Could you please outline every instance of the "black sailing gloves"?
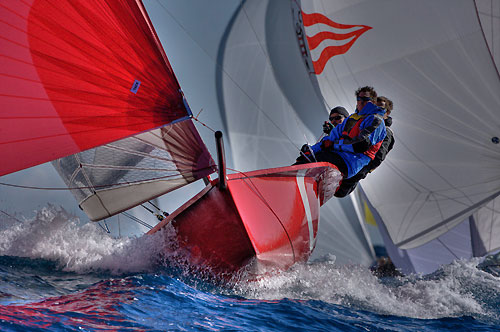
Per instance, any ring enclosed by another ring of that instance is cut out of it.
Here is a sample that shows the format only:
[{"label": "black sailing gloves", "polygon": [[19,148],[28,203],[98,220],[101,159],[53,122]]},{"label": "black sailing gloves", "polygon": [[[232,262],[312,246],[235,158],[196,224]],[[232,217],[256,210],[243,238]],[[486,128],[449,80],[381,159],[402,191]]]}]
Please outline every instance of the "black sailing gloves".
[{"label": "black sailing gloves", "polygon": [[325,121],[323,125],[323,132],[327,135],[329,135],[333,128],[333,125],[329,122]]}]

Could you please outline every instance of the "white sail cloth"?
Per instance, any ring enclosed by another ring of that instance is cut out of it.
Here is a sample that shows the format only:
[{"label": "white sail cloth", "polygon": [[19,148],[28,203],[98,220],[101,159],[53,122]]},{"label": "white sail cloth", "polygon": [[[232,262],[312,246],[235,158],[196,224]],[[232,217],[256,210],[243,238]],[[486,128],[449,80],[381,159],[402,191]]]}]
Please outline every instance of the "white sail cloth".
[{"label": "white sail cloth", "polygon": [[[218,60],[222,70],[218,85],[220,107],[225,115],[226,127],[230,141],[235,168],[242,171],[261,168],[280,166],[293,163],[298,155],[300,146],[307,142],[314,144],[321,133],[321,125],[327,118],[329,110],[325,106],[318,92],[312,85],[301,55],[293,18],[292,1],[259,0],[261,1],[246,1],[235,15],[222,42]],[[338,263],[354,263],[369,265],[373,262],[374,256],[370,241],[366,236],[352,206],[348,201],[343,204],[338,199],[332,199],[321,209],[319,233],[315,258],[328,253],[335,254]]]},{"label": "white sail cloth", "polygon": [[174,123],[164,127],[140,134],[54,161],[53,164],[79,203],[81,209],[94,221],[109,217],[126,210],[197,180],[215,171],[214,163],[191,121],[189,120]]},{"label": "white sail cloth", "polygon": [[[383,165],[361,183],[369,199],[382,218],[392,241],[402,249],[417,247],[445,233],[500,195],[500,145],[495,137],[500,137],[500,120],[498,114],[500,79],[479,21],[475,3],[471,1],[302,1],[302,9],[306,14],[319,13],[338,23],[372,27],[358,38],[347,52],[330,58],[321,74],[312,76],[318,80],[322,94],[329,105],[354,105],[354,90],[360,86],[373,85],[379,93],[394,101],[395,109],[393,113],[396,145]],[[330,28],[321,23],[305,27],[308,38]],[[311,52],[313,61],[318,59],[322,50],[332,43],[346,43],[342,41],[326,40]],[[496,223],[488,233],[496,232],[500,225]]]},{"label": "white sail cloth", "polygon": [[[500,222],[498,219],[499,214],[498,207],[500,203],[500,199],[498,198],[481,208],[472,215],[444,234],[420,246],[409,249],[401,249],[395,246],[388,234],[384,224],[378,215],[375,213],[379,228],[385,244],[388,253],[396,267],[405,274],[415,273],[424,274],[432,273],[445,264],[448,264],[457,259],[469,259],[473,257],[480,257],[488,254],[497,251],[500,246],[500,235],[494,225]],[[497,206],[497,211],[493,210],[495,205]]]}]

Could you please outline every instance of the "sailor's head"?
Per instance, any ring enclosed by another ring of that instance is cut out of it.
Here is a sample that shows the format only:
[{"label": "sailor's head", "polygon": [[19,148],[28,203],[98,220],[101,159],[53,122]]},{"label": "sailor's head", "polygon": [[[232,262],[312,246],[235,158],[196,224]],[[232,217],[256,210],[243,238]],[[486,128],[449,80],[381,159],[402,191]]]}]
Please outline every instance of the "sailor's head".
[{"label": "sailor's head", "polygon": [[337,106],[330,111],[329,119],[333,126],[335,127],[343,122],[343,120],[349,116],[349,114],[345,108],[341,106]]},{"label": "sailor's head", "polygon": [[376,99],[376,105],[385,110],[384,119],[387,119],[390,115],[393,109],[393,103],[391,100],[384,96],[378,96]]},{"label": "sailor's head", "polygon": [[360,111],[365,107],[368,102],[375,102],[376,98],[377,98],[377,94],[374,88],[370,86],[364,86],[366,87],[362,87],[358,88],[355,93],[357,100],[356,111]]}]

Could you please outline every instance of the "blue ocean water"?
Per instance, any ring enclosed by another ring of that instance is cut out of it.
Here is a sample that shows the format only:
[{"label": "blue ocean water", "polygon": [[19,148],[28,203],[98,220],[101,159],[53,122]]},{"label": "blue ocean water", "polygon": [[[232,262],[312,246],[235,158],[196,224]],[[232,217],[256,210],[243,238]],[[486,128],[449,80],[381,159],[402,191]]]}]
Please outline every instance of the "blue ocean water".
[{"label": "blue ocean water", "polygon": [[20,223],[2,223],[0,234],[0,331],[446,331],[450,330],[483,331],[498,331],[500,324],[500,278],[477,268],[478,261],[456,261],[430,276],[413,276],[393,278],[377,278],[366,268],[358,266],[336,266],[333,255],[319,261],[294,266],[289,271],[276,273],[250,280],[243,275],[229,282],[215,282],[206,275],[194,275],[160,255],[164,240],[159,237],[128,239],[113,239],[92,224],[81,227],[64,212],[49,208],[40,211],[36,218]]}]

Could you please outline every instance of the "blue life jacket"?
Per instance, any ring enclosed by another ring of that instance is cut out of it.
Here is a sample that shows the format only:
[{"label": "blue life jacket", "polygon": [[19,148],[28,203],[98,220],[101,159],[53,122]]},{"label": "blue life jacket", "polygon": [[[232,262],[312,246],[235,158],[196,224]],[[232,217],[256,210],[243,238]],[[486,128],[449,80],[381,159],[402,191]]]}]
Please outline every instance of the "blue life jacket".
[{"label": "blue life jacket", "polygon": [[348,169],[348,173],[343,176],[348,179],[356,174],[373,159],[386,135],[386,128],[382,117],[385,113],[385,110],[370,102],[361,110],[351,115],[345,120],[331,131],[330,134],[311,147],[314,153],[320,152],[323,141],[328,140],[333,141],[333,152],[337,153],[344,161]]}]

